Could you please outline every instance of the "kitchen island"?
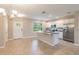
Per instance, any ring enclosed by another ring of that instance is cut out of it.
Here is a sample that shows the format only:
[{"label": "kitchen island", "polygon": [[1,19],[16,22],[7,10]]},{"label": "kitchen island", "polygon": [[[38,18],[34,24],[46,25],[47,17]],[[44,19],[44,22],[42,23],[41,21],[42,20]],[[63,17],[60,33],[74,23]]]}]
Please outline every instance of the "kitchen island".
[{"label": "kitchen island", "polygon": [[52,46],[53,46],[57,45],[60,41],[60,32],[56,31],[54,32],[43,32],[37,33],[37,35],[38,39]]}]

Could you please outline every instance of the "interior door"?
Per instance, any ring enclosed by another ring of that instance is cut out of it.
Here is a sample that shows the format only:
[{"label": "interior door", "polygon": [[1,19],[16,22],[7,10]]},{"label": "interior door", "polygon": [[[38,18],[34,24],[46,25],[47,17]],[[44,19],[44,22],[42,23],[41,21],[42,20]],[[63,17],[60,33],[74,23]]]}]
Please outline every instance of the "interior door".
[{"label": "interior door", "polygon": [[14,38],[22,38],[23,37],[23,33],[22,28],[23,30],[23,25],[22,21],[19,20],[15,20],[14,23],[13,27],[14,29]]}]

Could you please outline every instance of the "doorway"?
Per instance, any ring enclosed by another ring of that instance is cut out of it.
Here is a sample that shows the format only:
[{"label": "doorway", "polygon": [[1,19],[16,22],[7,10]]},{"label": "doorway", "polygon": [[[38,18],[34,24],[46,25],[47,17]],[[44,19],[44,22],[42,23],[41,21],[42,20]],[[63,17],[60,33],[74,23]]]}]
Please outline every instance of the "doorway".
[{"label": "doorway", "polygon": [[17,19],[15,19],[13,23],[13,35],[14,39],[21,38],[23,37],[23,30],[22,32],[23,26],[23,22],[21,20]]}]

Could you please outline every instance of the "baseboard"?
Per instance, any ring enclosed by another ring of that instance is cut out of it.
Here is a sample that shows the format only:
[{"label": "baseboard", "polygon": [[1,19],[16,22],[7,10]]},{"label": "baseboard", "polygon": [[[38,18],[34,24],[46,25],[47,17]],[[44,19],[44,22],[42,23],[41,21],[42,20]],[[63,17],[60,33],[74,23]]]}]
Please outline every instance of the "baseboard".
[{"label": "baseboard", "polygon": [[36,38],[38,36],[29,36],[25,37],[17,38],[10,39],[8,40],[20,39],[27,39]]},{"label": "baseboard", "polygon": [[4,48],[6,46],[0,46],[0,48]]},{"label": "baseboard", "polygon": [[10,40],[14,40],[12,39],[9,39],[6,41]]},{"label": "baseboard", "polygon": [[76,44],[74,43],[75,46],[79,46],[79,44]]},{"label": "baseboard", "polygon": [[3,46],[0,46],[0,48],[4,48],[6,46],[6,42],[4,42]]},{"label": "baseboard", "polygon": [[37,37],[38,36],[28,36],[26,37],[16,38],[8,39],[6,42],[10,40],[22,39],[29,39]]},{"label": "baseboard", "polygon": [[25,38],[28,39],[32,38],[36,38],[38,36],[30,36],[26,37],[22,37],[25,39]]}]

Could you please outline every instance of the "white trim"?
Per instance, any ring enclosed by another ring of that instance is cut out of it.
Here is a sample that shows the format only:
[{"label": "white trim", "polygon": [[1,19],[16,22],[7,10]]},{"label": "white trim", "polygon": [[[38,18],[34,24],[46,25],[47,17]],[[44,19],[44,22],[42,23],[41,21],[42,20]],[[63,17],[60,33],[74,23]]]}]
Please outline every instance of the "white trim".
[{"label": "white trim", "polygon": [[75,46],[79,46],[79,44],[74,43]]},{"label": "white trim", "polygon": [[27,39],[36,37],[38,36],[25,36],[27,37],[15,38],[10,39],[8,40],[20,39]]},{"label": "white trim", "polygon": [[5,46],[0,46],[0,48],[4,48],[6,46],[4,45]]},{"label": "white trim", "polygon": [[6,46],[6,42],[9,40],[5,40],[3,46],[0,46],[0,48],[4,48]]},{"label": "white trim", "polygon": [[22,37],[25,38],[29,38],[27,39],[32,38],[36,38],[38,36],[30,36],[26,37]]},{"label": "white trim", "polygon": [[10,40],[13,40],[13,37],[12,39],[8,39],[6,42]]},{"label": "white trim", "polygon": [[4,45],[0,46],[0,48],[4,48],[6,46],[6,42],[5,40]]}]

